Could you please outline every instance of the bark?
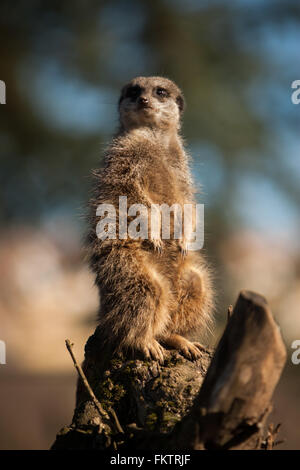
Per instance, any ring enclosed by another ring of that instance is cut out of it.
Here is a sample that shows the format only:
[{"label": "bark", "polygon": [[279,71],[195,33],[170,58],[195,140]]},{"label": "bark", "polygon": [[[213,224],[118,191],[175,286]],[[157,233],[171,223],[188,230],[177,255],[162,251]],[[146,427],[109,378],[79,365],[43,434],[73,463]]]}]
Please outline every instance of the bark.
[{"label": "bark", "polygon": [[87,342],[83,369],[91,388],[107,414],[100,413],[99,408],[79,378],[77,389],[77,400],[72,424],[63,428],[57,436],[51,449],[124,449],[200,449],[259,449],[272,447],[269,431],[267,440],[266,420],[271,410],[271,399],[286,360],[286,352],[279,329],[264,298],[252,292],[242,290],[223,335],[215,351],[203,350],[202,356],[197,362],[191,362],[174,351],[168,351],[167,358],[162,366],[155,361],[129,360],[120,356],[112,358],[109,351],[102,351],[97,330]]}]

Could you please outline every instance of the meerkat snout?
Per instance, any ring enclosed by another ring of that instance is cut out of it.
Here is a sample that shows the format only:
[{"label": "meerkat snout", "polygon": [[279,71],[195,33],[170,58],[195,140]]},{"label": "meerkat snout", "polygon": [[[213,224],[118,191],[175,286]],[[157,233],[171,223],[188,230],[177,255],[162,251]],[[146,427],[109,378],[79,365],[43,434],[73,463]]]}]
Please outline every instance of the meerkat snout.
[{"label": "meerkat snout", "polygon": [[138,99],[138,106],[141,108],[148,108],[149,106],[149,102],[148,98],[141,96]]},{"label": "meerkat snout", "polygon": [[176,128],[180,128],[180,118],[182,114],[184,106],[184,99],[182,93],[175,83],[168,79],[161,77],[136,77],[123,87],[119,103],[120,119],[121,125],[124,130],[128,130],[139,127],[147,127],[163,129]]}]

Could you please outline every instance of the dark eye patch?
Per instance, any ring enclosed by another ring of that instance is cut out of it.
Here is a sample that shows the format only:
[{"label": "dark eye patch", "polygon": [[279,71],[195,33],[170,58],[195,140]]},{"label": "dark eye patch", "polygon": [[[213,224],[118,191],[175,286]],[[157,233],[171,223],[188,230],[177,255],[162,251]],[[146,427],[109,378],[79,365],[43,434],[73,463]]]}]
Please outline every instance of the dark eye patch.
[{"label": "dark eye patch", "polygon": [[137,85],[133,85],[135,86],[131,86],[126,90],[125,97],[128,98],[129,98],[133,100],[137,98],[141,93],[141,87]]}]

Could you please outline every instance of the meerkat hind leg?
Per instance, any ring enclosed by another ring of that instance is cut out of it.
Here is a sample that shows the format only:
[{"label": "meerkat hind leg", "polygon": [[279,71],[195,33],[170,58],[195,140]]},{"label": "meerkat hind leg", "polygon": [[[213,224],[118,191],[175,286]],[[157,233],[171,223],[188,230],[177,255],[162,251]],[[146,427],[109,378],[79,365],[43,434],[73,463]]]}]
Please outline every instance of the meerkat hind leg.
[{"label": "meerkat hind leg", "polygon": [[171,319],[173,323],[173,333],[163,338],[163,342],[170,347],[178,350],[186,357],[193,360],[201,357],[201,351],[208,351],[205,347],[198,342],[190,341],[182,335],[196,331],[200,329],[204,330],[209,323],[210,319],[210,312],[212,303],[211,298],[212,293],[209,276],[204,266],[197,264],[198,258],[189,256],[189,259],[185,260],[183,268],[180,274],[179,282],[177,282],[177,307],[171,314]]},{"label": "meerkat hind leg", "polygon": [[136,248],[134,252],[118,249],[110,255],[109,263],[116,266],[114,276],[108,277],[108,288],[106,293],[103,288],[105,280],[103,276],[101,306],[99,320],[102,332],[108,337],[111,344],[115,345],[115,351],[123,350],[134,357],[136,355],[145,359],[153,359],[164,363],[164,349],[158,340],[165,330],[169,319],[169,308],[170,296],[168,283],[160,274],[145,255]]}]

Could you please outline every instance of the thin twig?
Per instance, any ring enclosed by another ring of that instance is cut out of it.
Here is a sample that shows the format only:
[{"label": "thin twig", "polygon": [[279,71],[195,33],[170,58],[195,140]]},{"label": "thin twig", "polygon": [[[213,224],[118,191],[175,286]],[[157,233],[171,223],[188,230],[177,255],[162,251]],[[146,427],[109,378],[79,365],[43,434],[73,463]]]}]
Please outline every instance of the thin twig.
[{"label": "thin twig", "polygon": [[124,430],[123,430],[116,414],[113,408],[110,408],[110,412],[114,419],[117,430],[121,433],[124,433]]},{"label": "thin twig", "polygon": [[[89,384],[87,379],[81,367],[77,361],[72,350],[73,344],[68,338],[65,342],[67,348],[70,354],[73,361],[74,365],[88,392],[98,411],[100,415],[107,419],[110,419],[109,415],[104,409],[101,404],[96,397],[92,389]],[[116,414],[114,410],[111,407],[110,413],[113,418],[117,431],[121,433],[124,433]]]},{"label": "thin twig", "polygon": [[109,419],[109,417],[107,413],[103,408],[101,404],[97,399],[87,380],[87,379],[81,367],[78,363],[75,357],[72,349],[73,343],[72,344],[68,338],[65,342],[72,359],[75,367],[87,390],[89,394],[100,414],[101,415],[106,418]]},{"label": "thin twig", "polygon": [[268,428],[268,431],[266,439],[266,450],[271,450],[277,445],[278,445],[285,441],[283,440],[279,441],[275,441],[275,439],[279,432],[280,431],[281,423],[278,424],[274,430],[274,425],[271,423]]}]

